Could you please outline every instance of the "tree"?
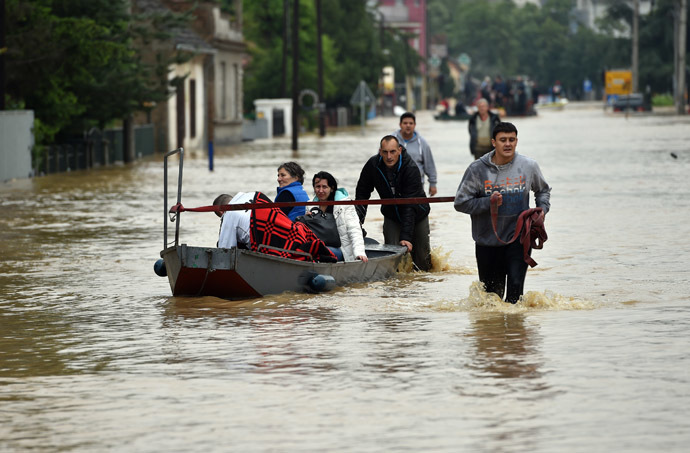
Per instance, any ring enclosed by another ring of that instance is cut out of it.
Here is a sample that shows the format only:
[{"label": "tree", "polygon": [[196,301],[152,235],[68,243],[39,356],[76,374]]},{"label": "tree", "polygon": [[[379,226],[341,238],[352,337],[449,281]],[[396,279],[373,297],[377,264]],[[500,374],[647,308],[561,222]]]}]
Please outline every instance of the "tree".
[{"label": "tree", "polygon": [[[601,74],[606,68],[629,67],[631,63],[631,40],[625,35],[631,27],[633,13],[630,0],[609,0],[606,16],[597,20],[595,30],[582,25],[573,14],[575,2],[571,0],[545,0],[539,6],[529,3],[519,8],[511,1],[489,2],[478,0],[429,0],[429,12],[430,30],[448,35],[449,53],[453,56],[465,51],[472,57],[473,65],[472,71],[476,74],[528,75],[543,84],[549,84],[558,78],[571,93],[580,89],[583,79],[588,78],[597,85],[602,85]],[[649,86],[654,92],[672,91],[673,70],[673,21],[677,0],[656,0],[650,13],[639,18],[639,87]]]},{"label": "tree", "polygon": [[[173,27],[179,26],[188,20],[187,16],[167,11],[133,16],[128,13],[129,2],[125,0],[7,0],[7,91],[11,104],[24,106],[35,111],[37,122],[37,143],[42,144],[50,143],[56,138],[62,138],[81,133],[94,126],[102,127],[143,108],[146,102],[166,100],[169,95],[167,76],[168,65],[173,61],[188,59],[189,55],[180,54],[164,44],[170,38]],[[151,59],[146,61],[141,51],[142,44],[157,49]]]},{"label": "tree", "polygon": [[[384,30],[365,0],[322,0],[324,87],[325,102],[329,105],[349,105],[349,100],[361,79],[373,88],[377,87],[382,68],[387,65],[394,65],[397,76],[403,76],[408,71],[415,71],[420,58],[415,51],[407,51],[409,46],[405,37],[395,31]],[[245,27],[244,31],[251,59],[245,73],[245,110],[252,110],[253,99],[283,97],[281,80],[283,19],[283,0],[245,0],[243,6]],[[314,0],[300,0],[300,88],[317,89],[316,55],[316,13]],[[288,87],[292,78],[288,71]],[[292,66],[289,59],[287,67]],[[382,52],[385,47],[387,55]]]}]

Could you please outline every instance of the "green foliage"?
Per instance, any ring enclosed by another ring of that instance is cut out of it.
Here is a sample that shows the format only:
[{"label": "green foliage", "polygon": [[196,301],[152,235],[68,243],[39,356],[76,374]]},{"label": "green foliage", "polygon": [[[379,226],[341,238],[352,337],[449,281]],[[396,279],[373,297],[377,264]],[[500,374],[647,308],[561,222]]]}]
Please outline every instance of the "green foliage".
[{"label": "green foliage", "polygon": [[173,56],[171,52],[161,51],[158,59],[144,62],[136,44],[149,44],[170,38],[168,30],[175,24],[181,24],[187,19],[180,15],[162,13],[156,16],[131,16],[128,11],[129,0],[6,0],[7,25],[7,91],[9,98],[33,110],[37,119],[36,140],[38,145],[51,142],[58,137],[79,134],[94,126],[104,127],[108,123],[142,109],[144,102],[168,98],[167,67]]},{"label": "green foliage", "polygon": [[[512,1],[489,2],[482,0],[428,0],[428,15],[431,33],[447,35],[451,59],[465,51],[472,59],[471,74],[476,78],[499,75],[506,77],[525,74],[545,87],[559,79],[570,95],[580,90],[584,79],[589,78],[595,86],[601,88],[603,84],[602,75],[606,69],[631,67],[631,38],[621,38],[621,33],[630,29],[633,14],[629,0],[609,0],[606,17],[597,21],[598,32],[582,26],[572,12],[576,2],[572,0],[544,0],[540,7],[530,3],[518,8]],[[639,86],[642,91],[647,85],[655,92],[670,91],[673,71],[673,29],[671,25],[676,0],[657,0],[650,14],[639,17]]]},{"label": "green foliage", "polygon": [[[389,64],[395,66],[397,78],[404,77],[404,73],[413,73],[418,65],[418,56],[415,51],[410,51],[404,36],[386,31],[382,33],[379,22],[368,8],[366,0],[321,0],[324,89],[325,102],[329,105],[349,105],[349,100],[360,80],[364,80],[374,90],[377,86],[382,67]],[[252,111],[254,99],[290,96],[292,77],[292,35],[288,29],[288,54],[283,61],[283,33],[284,27],[283,0],[245,0],[243,4],[244,24],[244,35],[248,45],[251,62],[245,70],[244,86],[245,90],[245,111]],[[315,0],[300,0],[300,25],[299,88],[317,91],[316,14]],[[292,2],[290,1],[289,16],[289,30],[292,26]],[[286,75],[283,79],[283,64],[286,64]],[[383,48],[389,52],[384,56]]]},{"label": "green foliage", "polygon": [[653,96],[652,97],[652,105],[657,107],[664,106],[674,106],[674,99],[672,95],[670,94],[658,94]]}]

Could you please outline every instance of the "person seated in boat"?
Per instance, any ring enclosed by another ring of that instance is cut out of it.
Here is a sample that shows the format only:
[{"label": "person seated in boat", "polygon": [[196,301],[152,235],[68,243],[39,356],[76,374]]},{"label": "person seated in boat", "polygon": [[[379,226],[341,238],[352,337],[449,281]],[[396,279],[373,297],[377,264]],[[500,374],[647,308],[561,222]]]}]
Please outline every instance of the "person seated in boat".
[{"label": "person seated in boat", "polygon": [[[222,248],[229,248],[236,247],[250,249],[250,230],[251,210],[234,210],[224,212],[216,211],[216,215],[221,216],[221,222],[217,247]],[[249,203],[256,197],[256,192],[239,192],[234,196],[227,194],[221,194],[213,202],[214,206]]]},{"label": "person seated in boat", "polygon": [[465,105],[462,100],[458,97],[457,101],[455,105],[455,116],[458,118],[468,118],[469,116],[466,109]]},{"label": "person seated in boat", "polygon": [[[216,212],[221,218],[221,224],[217,248],[245,248],[270,255],[303,261],[336,262],[337,258],[324,243],[310,230],[300,223],[294,223],[277,207],[259,209],[229,210],[224,213]],[[213,202],[214,206],[222,206],[230,204],[242,204],[249,203],[253,204],[270,203],[270,199],[261,192],[240,192],[234,196],[227,194],[220,195]]]},{"label": "person seated in boat", "polygon": [[[339,261],[349,261],[360,260],[367,263],[368,259],[366,254],[362,230],[356,210],[353,205],[319,205],[319,211],[328,215],[322,217],[327,227],[332,229],[335,234],[327,236],[339,238],[337,243],[329,243],[328,239],[324,241],[331,251],[338,257]],[[351,200],[346,189],[338,187],[335,177],[324,171],[320,171],[313,176],[312,183],[315,194],[314,202]],[[313,214],[307,212],[306,216],[319,215],[319,213]]]},{"label": "person seated in boat", "polygon": [[[309,201],[309,197],[303,187],[304,177],[305,172],[300,165],[295,162],[286,162],[279,166],[277,172],[277,181],[279,186],[277,189],[277,195],[274,202],[304,202]],[[296,206],[294,207],[286,207],[281,209],[288,217],[293,223],[295,218],[306,213],[306,206]]]}]

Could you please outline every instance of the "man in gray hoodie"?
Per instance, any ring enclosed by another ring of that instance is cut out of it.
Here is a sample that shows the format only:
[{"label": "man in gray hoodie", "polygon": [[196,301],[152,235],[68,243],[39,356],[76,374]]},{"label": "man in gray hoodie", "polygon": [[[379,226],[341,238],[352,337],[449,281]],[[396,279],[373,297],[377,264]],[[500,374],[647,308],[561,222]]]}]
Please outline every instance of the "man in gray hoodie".
[{"label": "man in gray hoodie", "polygon": [[421,174],[422,188],[424,185],[424,175],[428,176],[429,184],[429,195],[434,196],[437,192],[437,174],[435,165],[431,150],[425,139],[415,132],[416,120],[414,113],[406,112],[400,116],[400,128],[393,134],[401,145],[406,149],[407,153],[417,165]]},{"label": "man in gray hoodie", "polygon": [[[518,240],[505,246],[513,237],[518,218],[522,212],[529,209],[530,190],[534,192],[536,206],[543,209],[542,216],[549,211],[551,187],[546,182],[536,161],[516,153],[517,142],[517,128],[512,123],[502,122],[495,126],[492,135],[492,143],[494,150],[470,164],[463,177],[457,191],[454,204],[455,210],[470,214],[472,223],[472,233],[476,246],[476,257],[480,281],[485,285],[487,292],[494,292],[502,298],[507,287],[506,302],[516,303],[523,293],[527,264],[524,260],[523,247]],[[495,204],[498,210],[496,232],[494,232],[491,216],[491,204]]]}]

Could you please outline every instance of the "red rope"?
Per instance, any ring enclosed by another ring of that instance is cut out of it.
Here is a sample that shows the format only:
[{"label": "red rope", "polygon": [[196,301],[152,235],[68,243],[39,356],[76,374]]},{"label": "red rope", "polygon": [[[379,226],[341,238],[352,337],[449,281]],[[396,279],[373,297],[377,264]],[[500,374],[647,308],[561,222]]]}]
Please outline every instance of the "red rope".
[{"label": "red rope", "polygon": [[419,197],[417,198],[402,198],[363,200],[318,201],[296,202],[251,203],[212,206],[205,206],[193,208],[186,208],[180,203],[175,205],[170,208],[170,213],[191,212],[221,212],[237,210],[279,208],[301,206],[321,206],[344,205],[386,205],[435,203],[455,201],[455,197]]},{"label": "red rope", "polygon": [[516,228],[513,237],[507,242],[503,241],[498,234],[497,229],[498,203],[491,203],[490,208],[492,225],[494,233],[498,241],[507,245],[513,243],[519,236],[520,242],[523,247],[523,259],[530,267],[534,267],[538,264],[530,257],[529,252],[530,248],[537,249],[542,249],[544,241],[546,241],[548,237],[545,230],[542,215],[543,209],[538,207],[529,209],[522,212],[517,219]]}]

